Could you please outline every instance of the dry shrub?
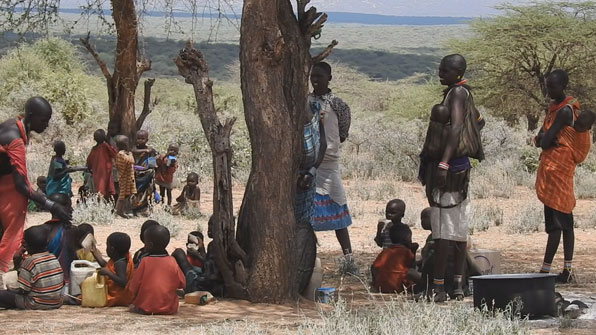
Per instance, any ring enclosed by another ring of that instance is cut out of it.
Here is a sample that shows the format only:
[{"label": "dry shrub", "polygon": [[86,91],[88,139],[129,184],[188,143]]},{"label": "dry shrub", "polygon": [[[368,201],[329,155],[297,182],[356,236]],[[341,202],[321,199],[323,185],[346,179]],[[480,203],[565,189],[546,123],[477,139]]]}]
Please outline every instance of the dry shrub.
[{"label": "dry shrub", "polygon": [[508,227],[508,232],[518,234],[527,234],[542,231],[544,226],[544,206],[537,202],[526,202],[524,206],[518,209],[518,212],[514,216]]},{"label": "dry shrub", "polygon": [[473,205],[468,225],[470,236],[475,232],[481,232],[486,231],[492,226],[500,226],[503,222],[503,210],[497,206],[489,204],[487,205],[477,204]]}]

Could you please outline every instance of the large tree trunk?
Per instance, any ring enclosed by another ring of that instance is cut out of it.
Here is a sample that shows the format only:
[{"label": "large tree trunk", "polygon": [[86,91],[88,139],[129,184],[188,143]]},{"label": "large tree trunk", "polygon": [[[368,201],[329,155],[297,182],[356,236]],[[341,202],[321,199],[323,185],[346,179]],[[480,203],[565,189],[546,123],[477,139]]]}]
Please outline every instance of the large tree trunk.
[{"label": "large tree trunk", "polygon": [[88,35],[86,39],[81,39],[82,43],[96,60],[105,78],[108,92],[109,119],[108,128],[108,135],[112,137],[119,134],[128,136],[130,141],[134,141],[137,131],[141,126],[147,115],[151,113],[150,91],[154,80],[145,83],[145,95],[144,108],[137,123],[135,112],[135,99],[136,89],[143,73],[151,69],[151,61],[139,56],[138,47],[138,38],[137,19],[134,0],[111,0],[112,8],[112,15],[117,33],[117,41],[115,59],[115,67],[112,75],[105,64],[90,44]]},{"label": "large tree trunk", "polygon": [[293,211],[296,177],[302,141],[302,128],[305,122],[306,98],[308,91],[308,77],[311,61],[309,52],[310,36],[305,38],[288,0],[246,0],[243,7],[240,45],[241,83],[245,116],[251,140],[252,156],[252,166],[239,217],[237,238],[242,248],[250,255],[248,266],[250,270],[247,285],[250,298],[255,301],[279,303],[297,297],[295,255],[295,221]]},{"label": "large tree trunk", "polygon": [[312,8],[306,13],[305,7],[310,0],[298,0],[299,21],[294,16],[290,2],[286,0],[267,1],[263,0],[247,0],[244,4],[241,34],[241,69],[244,109],[252,147],[252,167],[241,210],[237,235],[233,218],[231,168],[232,151],[229,139],[233,120],[228,120],[223,124],[219,121],[213,101],[212,82],[209,78],[207,64],[201,53],[188,44],[175,61],[182,76],[193,85],[198,113],[213,155],[214,185],[213,218],[208,222],[215,261],[222,274],[227,296],[261,302],[283,302],[297,296],[296,273],[295,224],[293,207],[296,176],[301,150],[303,125],[307,119],[306,108],[309,69],[313,61],[324,59],[338,42],[334,42],[318,56],[311,58],[309,53],[310,39],[322,26],[327,17]]}]

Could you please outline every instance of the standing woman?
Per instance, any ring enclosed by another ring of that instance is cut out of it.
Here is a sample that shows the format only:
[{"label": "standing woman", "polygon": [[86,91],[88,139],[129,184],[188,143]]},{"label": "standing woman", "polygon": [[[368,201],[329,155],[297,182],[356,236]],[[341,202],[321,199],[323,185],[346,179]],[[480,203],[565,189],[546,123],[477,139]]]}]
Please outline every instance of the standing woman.
[{"label": "standing woman", "polygon": [[321,62],[313,65],[311,73],[311,81],[313,89],[308,101],[320,103],[327,146],[323,160],[316,172],[316,181],[315,208],[313,220],[313,230],[318,231],[325,231],[334,230],[347,261],[353,264],[352,249],[348,229],[352,222],[347,205],[347,199],[342,184],[339,168],[339,146],[347,139],[351,120],[351,114],[349,106],[338,97],[333,94],[329,88],[329,83],[332,78],[330,65],[325,62]]},{"label": "standing woman", "polygon": [[590,136],[589,131],[579,132],[574,127],[578,117],[579,104],[574,98],[565,94],[565,90],[569,80],[567,73],[562,70],[555,70],[546,77],[546,85],[548,96],[552,99],[543,126],[535,140],[536,146],[542,148],[535,187],[538,198],[544,205],[545,227],[548,237],[544,259],[540,272],[549,274],[553,260],[563,235],[564,261],[564,270],[557,276],[557,281],[563,283],[570,283],[575,281],[572,269],[572,264],[574,249],[574,220],[572,212],[576,204],[574,192],[574,176],[575,166],[585,160],[590,148]]},{"label": "standing woman", "polygon": [[[441,84],[448,87],[444,90],[444,96],[442,104],[445,108],[448,130],[441,142],[446,144],[438,156],[425,159],[421,162],[425,165],[424,176],[421,176],[426,188],[427,198],[432,209],[431,216],[432,234],[435,241],[435,254],[433,288],[435,302],[444,302],[447,298],[445,287],[445,275],[450,243],[455,245],[453,296],[459,300],[463,300],[463,277],[468,231],[469,204],[468,189],[471,168],[469,157],[484,159],[480,137],[480,130],[484,123],[474,105],[470,89],[463,78],[466,68],[466,62],[463,56],[455,54],[444,57],[440,63],[439,74]],[[442,136],[431,133],[426,136]]]},{"label": "standing woman", "polygon": [[71,215],[66,209],[52,201],[47,199],[45,195],[39,191],[33,192],[29,184],[27,175],[25,146],[28,144],[30,132],[42,133],[47,128],[52,115],[52,109],[48,101],[41,97],[32,97],[25,103],[25,115],[10,119],[0,124],[0,220],[4,233],[0,241],[0,274],[7,271],[13,255],[21,243],[25,221],[28,198],[38,203],[40,207],[50,211],[59,218],[70,221]]}]

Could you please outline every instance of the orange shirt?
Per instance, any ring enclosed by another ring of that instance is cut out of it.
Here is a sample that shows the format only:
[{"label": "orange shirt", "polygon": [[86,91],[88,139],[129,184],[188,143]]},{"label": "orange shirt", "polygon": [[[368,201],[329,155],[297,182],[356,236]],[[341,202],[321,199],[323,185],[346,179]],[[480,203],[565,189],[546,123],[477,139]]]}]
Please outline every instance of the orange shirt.
[{"label": "orange shirt", "polygon": [[394,245],[386,248],[379,254],[373,263],[372,268],[375,274],[374,278],[375,280],[374,287],[379,289],[383,293],[400,293],[404,291],[404,286],[409,287],[413,284],[406,279],[407,272],[415,257],[411,250],[402,245]]},{"label": "orange shirt", "polygon": [[176,314],[178,309],[178,304],[179,300],[175,290],[180,289],[184,289],[186,283],[185,278],[174,258],[168,255],[158,256],[151,255],[143,258],[140,263],[127,287],[135,297],[132,304],[143,311],[148,314]]},{"label": "orange shirt", "polygon": [[[536,188],[536,192],[539,199],[544,205],[563,213],[571,213],[576,204],[574,192],[574,181],[573,181],[575,166],[583,161],[586,157],[589,151],[590,145],[590,136],[589,132],[576,132],[574,128],[570,126],[564,126],[559,132],[556,137],[558,145],[543,151],[540,156],[540,163],[537,171]],[[553,124],[559,111],[568,105],[572,107],[574,121],[578,116],[579,104],[571,97],[567,97],[563,102],[557,105],[551,104],[544,121],[543,130],[546,132]]]},{"label": "orange shirt", "polygon": [[[107,302],[106,306],[110,307],[113,306],[129,306],[132,302],[133,298],[133,294],[124,287],[119,286],[112,280],[106,276],[107,292]],[[134,269],[134,265],[131,257],[128,252],[125,258],[126,258],[127,265],[126,268],[126,273],[127,283],[131,281],[133,275]],[[116,273],[114,262],[111,258],[106,265],[107,269],[114,273]]]}]

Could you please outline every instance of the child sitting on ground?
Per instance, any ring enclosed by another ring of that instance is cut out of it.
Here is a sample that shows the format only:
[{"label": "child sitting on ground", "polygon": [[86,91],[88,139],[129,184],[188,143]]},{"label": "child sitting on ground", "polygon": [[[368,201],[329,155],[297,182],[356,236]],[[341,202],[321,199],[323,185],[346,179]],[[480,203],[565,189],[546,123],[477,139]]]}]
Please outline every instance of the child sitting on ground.
[{"label": "child sitting on ground", "polygon": [[61,267],[55,256],[47,251],[47,238],[48,230],[43,225],[31,227],[25,230],[23,244],[30,256],[23,260],[18,271],[18,277],[19,289],[15,291],[4,290],[0,291],[0,308],[17,309],[28,309],[43,310],[56,309],[62,306],[62,298],[61,294],[64,284],[64,280]]},{"label": "child sitting on ground", "polygon": [[187,243],[187,248],[186,255],[183,250],[179,248],[174,251],[172,255],[176,260],[180,268],[185,275],[186,281],[185,293],[188,293],[196,291],[209,290],[209,288],[204,285],[203,267],[206,257],[206,252],[203,241],[203,234],[197,231],[194,231],[188,234]]},{"label": "child sitting on ground", "polygon": [[177,157],[179,150],[179,146],[175,143],[171,143],[168,147],[166,155],[160,155],[157,159],[157,168],[155,178],[155,182],[160,188],[160,195],[163,202],[165,196],[167,196],[167,205],[171,207],[172,197],[172,193],[174,174],[177,169]]},{"label": "child sitting on ground", "polygon": [[384,249],[377,257],[373,263],[371,269],[373,289],[383,293],[401,293],[405,289],[409,290],[413,284],[407,277],[408,270],[413,266],[415,259],[415,253],[417,246],[412,244],[412,233],[410,229],[407,225],[399,224],[394,224],[390,229],[390,233],[392,245]]},{"label": "child sitting on ground", "polygon": [[[86,260],[91,262],[95,262],[96,260],[91,250],[95,247],[94,230],[90,224],[83,223],[76,227],[76,241],[78,242],[77,246],[80,248],[76,251],[77,259],[80,260]],[[91,246],[87,247],[83,245],[83,242],[87,243],[86,239],[88,240],[90,239]]]},{"label": "child sitting on ground", "polygon": [[198,183],[199,177],[197,173],[192,172],[188,174],[187,178],[187,182],[183,189],[181,195],[176,199],[177,203],[174,205],[173,212],[175,215],[180,214],[189,209],[196,209],[198,212],[200,205],[200,196],[201,192]]},{"label": "child sitting on ground", "polygon": [[119,151],[116,156],[115,161],[116,168],[118,173],[119,193],[118,199],[116,205],[116,213],[120,216],[126,218],[130,218],[131,206],[131,196],[136,194],[136,190],[134,170],[134,158],[129,150],[128,137],[123,135],[116,136],[117,147]]},{"label": "child sitting on ground", "polygon": [[142,314],[176,314],[178,309],[179,300],[175,290],[185,288],[185,278],[174,258],[168,255],[166,248],[170,239],[170,234],[167,228],[160,225],[150,227],[144,233],[145,248],[150,254],[141,260],[140,264],[127,287],[132,293],[135,296],[129,311]]},{"label": "child sitting on ground", "polygon": [[[138,268],[139,265],[142,258],[146,257],[149,253],[145,248],[144,246],[137,250],[134,255],[133,258],[134,268]],[[148,229],[153,226],[158,226],[159,224],[157,221],[153,220],[146,220],[142,225],[140,231],[140,240],[144,243],[145,243],[145,239],[144,235],[147,229]]]},{"label": "child sitting on ground", "polygon": [[386,219],[378,221],[377,232],[375,239],[375,241],[379,247],[386,248],[393,245],[391,241],[390,232],[391,227],[395,224],[403,224],[401,221],[405,213],[406,205],[401,199],[395,199],[388,202],[386,206]]},{"label": "child sitting on ground", "polygon": [[72,198],[72,192],[71,188],[72,180],[69,174],[73,172],[86,170],[86,167],[73,168],[69,168],[69,161],[64,159],[64,155],[66,151],[65,143],[61,141],[55,141],[53,147],[55,154],[51,160],[46,183],[46,194],[49,196],[53,194],[60,193],[65,194]]},{"label": "child sitting on ground", "polygon": [[99,252],[95,247],[92,251],[95,258],[102,268],[99,270],[99,274],[106,276],[107,296],[106,307],[119,306],[129,306],[132,302],[133,294],[126,289],[126,284],[132,279],[134,268],[132,260],[129,252],[131,243],[130,237],[126,234],[121,232],[114,232],[108,236],[106,251],[110,259],[107,263]]},{"label": "child sitting on ground", "polygon": [[94,192],[100,194],[108,201],[115,193],[115,189],[113,181],[112,167],[113,165],[112,161],[116,157],[117,153],[116,149],[109,145],[107,135],[103,129],[99,129],[95,131],[93,136],[96,144],[91,150],[87,158],[86,164],[88,168],[92,173],[93,189]]}]

